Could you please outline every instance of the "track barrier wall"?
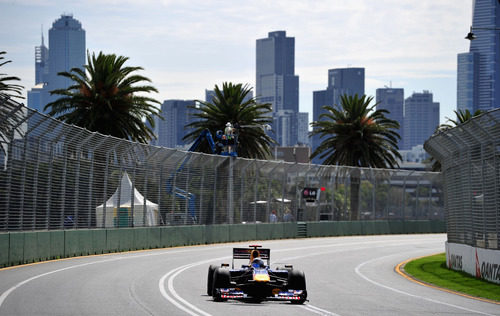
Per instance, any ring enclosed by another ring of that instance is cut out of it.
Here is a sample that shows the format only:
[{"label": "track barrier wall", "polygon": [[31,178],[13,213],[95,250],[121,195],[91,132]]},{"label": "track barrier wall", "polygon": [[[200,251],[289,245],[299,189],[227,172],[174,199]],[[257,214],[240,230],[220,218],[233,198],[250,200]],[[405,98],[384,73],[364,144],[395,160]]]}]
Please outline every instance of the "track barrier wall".
[{"label": "track barrier wall", "polygon": [[[151,227],[100,229],[88,229],[53,231],[8,232],[0,233],[0,267],[4,267],[62,258],[147,249],[231,242],[296,238],[300,236],[296,223],[275,223],[271,224],[202,225],[155,227]],[[317,237],[392,234],[435,233],[444,233],[446,229],[444,221],[416,220],[414,221],[355,221],[306,222],[307,228],[305,237]]]}]

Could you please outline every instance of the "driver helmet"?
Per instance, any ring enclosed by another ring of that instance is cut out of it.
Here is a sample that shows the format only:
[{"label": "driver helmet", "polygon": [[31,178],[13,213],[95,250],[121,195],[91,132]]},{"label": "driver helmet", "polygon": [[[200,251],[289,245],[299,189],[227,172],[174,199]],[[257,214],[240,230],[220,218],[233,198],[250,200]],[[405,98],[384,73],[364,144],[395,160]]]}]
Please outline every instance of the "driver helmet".
[{"label": "driver helmet", "polygon": [[226,125],[226,127],[230,127],[233,125],[229,122],[227,122]]},{"label": "driver helmet", "polygon": [[265,263],[264,262],[261,258],[257,257],[258,258],[254,258],[252,262],[252,267],[257,268],[263,268],[265,267]]}]

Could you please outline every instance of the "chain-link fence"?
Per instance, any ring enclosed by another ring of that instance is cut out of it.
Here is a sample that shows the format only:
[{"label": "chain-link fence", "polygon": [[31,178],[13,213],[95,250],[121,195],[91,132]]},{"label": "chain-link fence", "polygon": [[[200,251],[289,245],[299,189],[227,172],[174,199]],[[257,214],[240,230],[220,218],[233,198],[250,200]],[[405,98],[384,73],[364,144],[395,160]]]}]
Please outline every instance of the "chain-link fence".
[{"label": "chain-link fence", "polygon": [[425,149],[441,162],[445,185],[445,201],[448,241],[456,243],[491,249],[499,249],[500,210],[500,110],[493,110],[451,129],[436,134],[425,143]]},{"label": "chain-link fence", "polygon": [[[180,225],[283,221],[349,220],[353,202],[357,201],[360,219],[443,219],[441,174],[402,170],[365,169],[257,160],[202,154],[146,145],[102,135],[63,123],[25,107],[5,97],[0,97],[0,231],[90,228],[95,227],[119,227],[165,225]],[[302,195],[304,188],[318,188],[317,201],[306,201]],[[354,200],[350,197],[352,192],[357,193]]]}]

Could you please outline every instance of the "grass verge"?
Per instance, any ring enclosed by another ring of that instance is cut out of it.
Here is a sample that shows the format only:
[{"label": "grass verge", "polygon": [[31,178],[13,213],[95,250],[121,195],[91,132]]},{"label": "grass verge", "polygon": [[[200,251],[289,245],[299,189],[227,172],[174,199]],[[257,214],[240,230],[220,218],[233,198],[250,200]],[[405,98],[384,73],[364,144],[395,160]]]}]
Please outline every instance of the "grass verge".
[{"label": "grass verge", "polygon": [[477,279],[463,272],[451,270],[446,267],[446,258],[444,253],[421,258],[408,262],[404,267],[405,272],[416,279],[440,287],[463,293],[469,295],[496,301],[500,302],[500,285],[486,281],[481,279]]}]

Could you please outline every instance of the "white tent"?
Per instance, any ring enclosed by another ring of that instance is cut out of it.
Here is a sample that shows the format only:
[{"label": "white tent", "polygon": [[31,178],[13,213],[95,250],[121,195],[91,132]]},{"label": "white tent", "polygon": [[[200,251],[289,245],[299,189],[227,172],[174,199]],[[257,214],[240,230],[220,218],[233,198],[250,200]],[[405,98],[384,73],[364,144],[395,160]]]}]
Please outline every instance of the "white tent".
[{"label": "white tent", "polygon": [[[135,188],[133,188],[132,183],[127,173],[125,172],[122,177],[120,186],[108,200],[106,203],[96,207],[96,219],[97,227],[126,227],[131,226],[132,216],[133,218],[133,226],[156,226],[158,223],[158,205],[145,199],[141,193]],[[133,216],[132,213],[132,204],[133,206]],[[105,211],[104,213],[104,208],[106,205]]]}]

